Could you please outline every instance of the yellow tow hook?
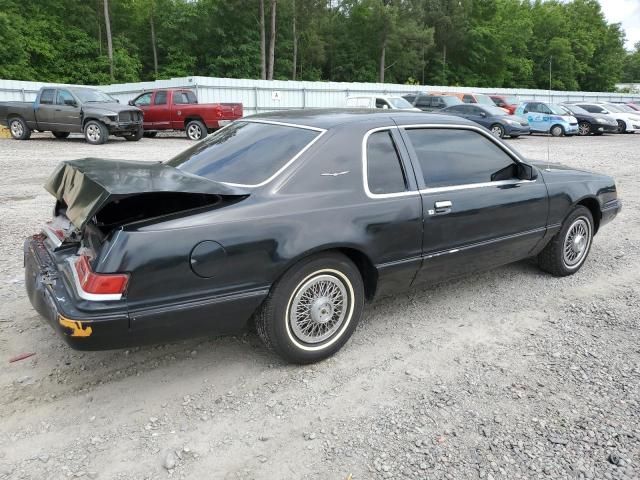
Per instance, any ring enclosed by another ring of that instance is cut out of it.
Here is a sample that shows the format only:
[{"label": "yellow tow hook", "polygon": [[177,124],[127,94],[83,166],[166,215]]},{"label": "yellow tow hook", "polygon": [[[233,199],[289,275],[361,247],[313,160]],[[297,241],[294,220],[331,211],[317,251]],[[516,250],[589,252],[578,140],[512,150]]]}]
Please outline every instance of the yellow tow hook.
[{"label": "yellow tow hook", "polygon": [[67,328],[71,330],[71,337],[89,337],[92,333],[92,327],[90,326],[83,327],[82,322],[74,320],[69,319],[59,314],[58,318],[60,325]]}]

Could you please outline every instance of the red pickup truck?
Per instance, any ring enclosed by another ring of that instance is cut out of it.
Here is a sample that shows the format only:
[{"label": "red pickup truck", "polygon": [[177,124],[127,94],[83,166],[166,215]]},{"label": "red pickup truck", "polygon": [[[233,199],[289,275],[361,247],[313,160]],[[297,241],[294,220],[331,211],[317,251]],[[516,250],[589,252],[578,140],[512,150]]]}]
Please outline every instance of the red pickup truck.
[{"label": "red pickup truck", "polygon": [[209,133],[243,116],[243,103],[225,103],[199,104],[195,93],[188,89],[177,88],[173,89],[160,89],[144,92],[128,103],[139,108],[143,111],[143,118],[144,136],[153,137],[161,130],[184,130],[188,138],[192,140],[199,140],[205,137]]}]

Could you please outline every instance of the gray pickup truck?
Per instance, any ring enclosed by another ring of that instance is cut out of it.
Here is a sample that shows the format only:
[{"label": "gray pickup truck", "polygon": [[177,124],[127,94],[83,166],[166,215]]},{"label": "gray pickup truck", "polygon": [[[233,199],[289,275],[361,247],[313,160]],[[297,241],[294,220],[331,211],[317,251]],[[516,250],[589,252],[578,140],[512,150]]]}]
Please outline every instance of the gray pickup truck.
[{"label": "gray pickup truck", "polygon": [[56,138],[67,138],[71,132],[84,133],[86,141],[92,144],[104,144],[110,135],[120,136],[131,141],[139,141],[143,135],[143,112],[138,108],[121,104],[114,98],[99,90],[82,87],[42,87],[34,102],[10,102],[0,103],[0,123],[8,127],[14,139],[25,140],[30,138],[32,131],[51,131]]}]

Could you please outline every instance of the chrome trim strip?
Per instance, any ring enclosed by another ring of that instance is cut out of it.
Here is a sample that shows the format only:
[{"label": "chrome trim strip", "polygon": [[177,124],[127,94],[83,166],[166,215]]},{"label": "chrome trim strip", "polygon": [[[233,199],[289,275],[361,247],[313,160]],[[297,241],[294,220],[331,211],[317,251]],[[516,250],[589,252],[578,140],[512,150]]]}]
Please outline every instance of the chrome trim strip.
[{"label": "chrome trim strip", "polygon": [[73,261],[76,256],[65,259],[69,264],[72,275],[74,282],[74,288],[79,297],[85,300],[92,301],[110,301],[121,300],[123,294],[94,294],[86,292],[82,289]]},{"label": "chrome trim strip", "polygon": [[503,180],[499,181],[487,182],[479,183],[467,184],[444,187],[440,187],[428,188],[418,191],[423,194],[427,194],[447,192],[461,190],[480,188],[487,187],[495,187],[511,185],[516,185],[526,183],[531,183],[536,181],[534,180]]},{"label": "chrome trim strip", "polygon": [[316,131],[321,132],[326,132],[327,130],[322,128],[298,124],[268,120],[256,119],[246,118],[242,118],[235,121],[242,122],[259,123],[285,126],[304,129]]}]

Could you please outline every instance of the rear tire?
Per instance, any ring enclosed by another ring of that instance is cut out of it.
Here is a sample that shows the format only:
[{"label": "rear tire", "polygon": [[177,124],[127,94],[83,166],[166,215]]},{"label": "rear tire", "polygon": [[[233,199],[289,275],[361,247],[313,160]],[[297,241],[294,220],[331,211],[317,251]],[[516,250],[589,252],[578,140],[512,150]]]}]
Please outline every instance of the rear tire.
[{"label": "rear tire", "polygon": [[550,131],[551,135],[555,137],[559,137],[563,135],[564,133],[564,128],[560,125],[555,125],[551,127]]},{"label": "rear tire", "polygon": [[591,132],[591,124],[588,122],[584,121],[579,123],[578,127],[580,136],[588,136]]},{"label": "rear tire", "polygon": [[577,206],[565,219],[559,232],[555,235],[538,256],[538,262],[541,269],[555,276],[567,276],[576,273],[583,265],[589,253],[594,233],[594,223],[592,213],[585,206]]},{"label": "rear tire", "polygon": [[23,119],[19,117],[15,117],[9,120],[9,129],[12,137],[17,140],[28,140],[32,134],[31,130]]},{"label": "rear tire", "polygon": [[91,144],[96,145],[103,144],[107,142],[109,134],[108,130],[105,125],[101,122],[96,120],[88,120],[84,127],[84,135],[87,142]]},{"label": "rear tire", "polygon": [[143,137],[143,133],[144,133],[143,129],[141,126],[134,134],[125,136],[124,138],[128,141],[138,141]]},{"label": "rear tire", "polygon": [[362,314],[364,303],[364,285],[359,270],[348,258],[338,253],[323,253],[303,259],[288,270],[272,287],[268,296],[256,314],[255,321],[257,333],[267,347],[290,363],[307,364],[322,360],[336,353],[347,341],[353,333]]},{"label": "rear tire", "polygon": [[143,134],[144,137],[147,138],[153,138],[157,136],[158,132],[156,131],[152,131],[146,132],[146,130]]},{"label": "rear tire", "polygon": [[207,136],[207,130],[205,125],[201,121],[197,120],[193,120],[188,122],[185,128],[185,132],[187,137],[191,140],[197,141],[201,140]]}]

